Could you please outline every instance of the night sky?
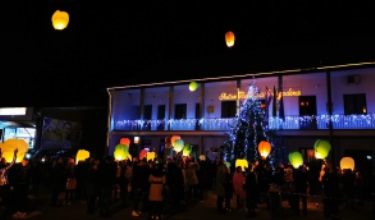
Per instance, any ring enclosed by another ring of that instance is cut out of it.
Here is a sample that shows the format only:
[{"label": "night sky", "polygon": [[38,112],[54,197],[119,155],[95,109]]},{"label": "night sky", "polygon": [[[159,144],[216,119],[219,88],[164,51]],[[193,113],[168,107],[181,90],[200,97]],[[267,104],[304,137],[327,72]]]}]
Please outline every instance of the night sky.
[{"label": "night sky", "polygon": [[[126,1],[48,0],[1,0],[0,5],[0,44],[2,80],[0,106],[40,106],[44,107],[87,106],[108,105],[106,87],[171,80],[202,78],[215,76],[290,68],[307,68],[323,65],[374,60],[375,42],[375,6],[374,1],[306,1],[302,0],[282,1],[203,1],[135,1],[131,3]],[[56,9],[67,11],[70,15],[70,22],[66,30],[57,31],[52,28],[51,17]],[[224,36],[227,30],[232,30],[236,36],[235,48],[226,48]]]}]

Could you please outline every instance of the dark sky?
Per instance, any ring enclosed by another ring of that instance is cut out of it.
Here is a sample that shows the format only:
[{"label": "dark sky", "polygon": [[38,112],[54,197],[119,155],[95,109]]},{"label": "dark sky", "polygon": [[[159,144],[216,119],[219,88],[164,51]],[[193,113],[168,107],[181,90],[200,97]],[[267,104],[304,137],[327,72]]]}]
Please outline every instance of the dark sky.
[{"label": "dark sky", "polygon": [[[110,86],[207,77],[251,71],[306,67],[336,63],[374,60],[375,42],[374,30],[375,8],[374,1],[350,1],[328,0],[307,1],[303,0],[281,1],[274,0],[244,1],[136,1],[74,0],[1,0],[0,5],[0,44],[2,80],[0,106],[81,106],[106,105],[107,99],[106,88]],[[70,23],[65,31],[55,31],[51,24],[51,16],[56,9],[64,10],[70,13]],[[225,47],[224,33],[230,29],[236,34],[236,43],[234,48],[229,49]]]}]

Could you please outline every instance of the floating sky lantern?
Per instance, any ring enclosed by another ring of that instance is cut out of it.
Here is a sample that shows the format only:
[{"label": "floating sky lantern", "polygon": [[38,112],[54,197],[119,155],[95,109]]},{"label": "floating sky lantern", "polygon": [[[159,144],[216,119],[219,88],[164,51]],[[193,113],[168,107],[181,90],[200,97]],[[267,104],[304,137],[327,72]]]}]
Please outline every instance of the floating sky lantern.
[{"label": "floating sky lantern", "polygon": [[235,166],[236,168],[240,166],[241,167],[244,172],[247,167],[248,169],[248,161],[245,159],[236,159],[235,164]]},{"label": "floating sky lantern", "polygon": [[64,11],[56,10],[52,16],[51,20],[52,22],[52,24],[55,30],[63,30],[68,26],[69,20],[69,15],[68,13]]},{"label": "floating sky lantern", "polygon": [[119,144],[115,146],[114,155],[115,159],[119,161],[129,159],[129,147],[123,144]]},{"label": "floating sky lantern", "polygon": [[17,149],[18,149],[17,157],[16,162],[17,163],[21,162],[27,153],[29,144],[23,139],[16,139],[12,138],[7,140],[3,142],[5,143],[0,143],[1,153],[2,151],[2,156],[5,160],[5,161],[9,163],[13,160],[14,156],[14,150]]},{"label": "floating sky lantern", "polygon": [[355,167],[355,162],[353,158],[351,157],[343,157],[340,161],[340,168],[341,170],[350,169],[353,171]]},{"label": "floating sky lantern", "polygon": [[78,163],[80,161],[84,161],[90,157],[90,152],[86,150],[82,149],[81,149],[77,151],[76,158],[76,163]]},{"label": "floating sky lantern", "polygon": [[261,141],[258,145],[258,151],[259,153],[263,159],[267,158],[271,151],[271,144],[267,141]]},{"label": "floating sky lantern", "polygon": [[235,36],[233,32],[232,31],[228,31],[227,33],[226,31],[225,38],[227,47],[230,48],[234,46],[235,40]]},{"label": "floating sky lantern", "polygon": [[317,159],[325,159],[328,155],[330,151],[331,147],[330,143],[328,141],[319,139],[315,142],[314,146],[315,156]]},{"label": "floating sky lantern", "polygon": [[178,139],[177,141],[176,139],[173,145],[173,147],[174,151],[178,153],[182,151],[184,147],[184,141],[182,139]]},{"label": "floating sky lantern", "polygon": [[289,153],[288,158],[290,162],[293,166],[294,168],[298,168],[299,166],[303,165],[303,157],[301,153],[297,151],[293,152],[291,152]]},{"label": "floating sky lantern", "polygon": [[189,90],[192,92],[196,91],[199,86],[200,85],[196,82],[194,81],[190,83],[189,86]]}]

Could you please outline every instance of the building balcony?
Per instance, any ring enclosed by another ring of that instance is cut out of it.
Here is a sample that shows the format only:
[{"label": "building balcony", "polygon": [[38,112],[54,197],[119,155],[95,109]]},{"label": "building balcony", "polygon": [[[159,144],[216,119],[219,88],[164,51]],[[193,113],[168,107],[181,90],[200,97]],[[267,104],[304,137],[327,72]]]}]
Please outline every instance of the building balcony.
[{"label": "building balcony", "polygon": [[[375,129],[375,114],[366,114],[364,115],[332,115],[304,116],[285,116],[283,119],[278,117],[270,117],[268,125],[270,129],[279,130],[310,130],[329,129],[329,123],[331,119],[333,129]],[[208,131],[226,131],[231,129],[237,123],[237,118],[216,118],[214,119],[211,118],[207,119],[185,119],[153,120],[118,120],[114,122],[112,130],[125,131],[193,131],[197,130]]]}]

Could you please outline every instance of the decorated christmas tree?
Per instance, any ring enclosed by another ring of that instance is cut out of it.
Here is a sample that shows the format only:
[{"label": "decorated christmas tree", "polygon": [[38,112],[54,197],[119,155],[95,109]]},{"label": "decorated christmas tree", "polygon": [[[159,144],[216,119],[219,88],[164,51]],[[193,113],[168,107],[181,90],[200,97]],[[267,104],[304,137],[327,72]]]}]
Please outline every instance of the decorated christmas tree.
[{"label": "decorated christmas tree", "polygon": [[228,133],[229,138],[223,146],[224,160],[228,161],[233,165],[237,159],[245,159],[251,162],[259,161],[261,158],[258,152],[258,144],[262,141],[266,141],[270,143],[272,147],[271,153],[267,158],[267,160],[271,165],[275,163],[275,155],[277,150],[273,142],[275,132],[269,129],[268,122],[268,107],[271,99],[271,95],[268,89],[266,89],[265,96],[261,97],[260,89],[256,86],[255,79],[248,88],[248,92],[246,97],[240,104],[236,123],[233,125]]}]

